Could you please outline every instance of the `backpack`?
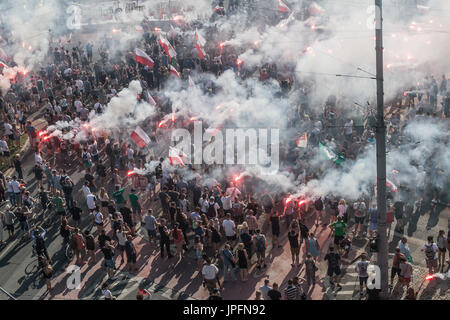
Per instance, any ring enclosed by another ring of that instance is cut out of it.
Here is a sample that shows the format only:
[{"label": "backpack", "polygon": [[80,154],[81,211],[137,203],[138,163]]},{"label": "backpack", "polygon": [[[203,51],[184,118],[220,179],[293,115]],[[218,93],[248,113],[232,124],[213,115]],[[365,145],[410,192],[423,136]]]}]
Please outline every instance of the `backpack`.
[{"label": "backpack", "polygon": [[429,260],[434,260],[435,256],[435,252],[433,248],[433,244],[429,245],[425,245],[426,247],[425,251],[426,259]]},{"label": "backpack", "polygon": [[216,212],[214,204],[212,205],[210,204],[208,208],[208,209],[207,213],[208,217],[214,217],[216,216]]},{"label": "backpack", "polygon": [[263,236],[259,236],[255,238],[256,240],[256,247],[259,252],[264,251],[265,251],[265,240]]}]

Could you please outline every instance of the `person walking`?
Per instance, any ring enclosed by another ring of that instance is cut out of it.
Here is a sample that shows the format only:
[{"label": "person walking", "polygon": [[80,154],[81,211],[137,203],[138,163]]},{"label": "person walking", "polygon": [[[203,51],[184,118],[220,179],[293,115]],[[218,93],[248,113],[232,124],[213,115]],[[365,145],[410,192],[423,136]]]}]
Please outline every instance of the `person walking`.
[{"label": "person walking", "polygon": [[183,233],[179,226],[179,223],[175,222],[174,227],[171,232],[171,235],[174,241],[177,251],[176,250],[176,255],[178,258],[177,262],[178,261],[181,260],[183,256],[183,252],[184,238]]},{"label": "person walking", "polygon": [[237,264],[240,270],[241,281],[245,283],[248,279],[248,271],[249,261],[248,256],[243,243],[239,243],[237,248],[235,252],[235,261]]},{"label": "person walking", "polygon": [[268,297],[268,292],[273,288],[269,286],[270,282],[269,279],[265,279],[264,281],[264,285],[261,286],[260,285],[259,290],[262,294],[263,299],[266,300],[270,300],[269,295]]},{"label": "person walking", "polygon": [[227,279],[231,279],[233,281],[237,281],[234,271],[236,267],[236,265],[234,261],[233,253],[232,253],[230,245],[226,243],[223,249],[220,250],[220,256],[223,262],[224,272],[224,281],[227,281]]},{"label": "person walking", "polygon": [[447,241],[447,237],[445,236],[445,232],[444,230],[440,230],[438,235],[436,244],[438,248],[438,270],[442,272],[443,272],[445,261]]},{"label": "person walking", "polygon": [[95,250],[96,245],[95,244],[95,240],[93,236],[88,229],[84,233],[84,238],[85,238],[87,254],[91,257],[92,262],[95,266],[96,261]]},{"label": "person walking", "polygon": [[101,249],[102,252],[104,256],[105,262],[105,267],[106,265],[108,275],[110,279],[114,279],[114,275],[116,267],[115,268],[114,257],[114,248],[111,243],[110,241],[106,240],[103,245]]},{"label": "person walking", "polygon": [[129,270],[129,272],[134,272],[138,270],[136,266],[137,258],[137,252],[134,244],[133,243],[133,237],[129,234],[128,233],[127,238],[127,239],[125,243],[125,250],[127,258],[127,262]]},{"label": "person walking", "polygon": [[166,219],[162,218],[159,225],[158,224],[158,229],[160,236],[160,240],[161,258],[164,258],[164,249],[165,247],[168,258],[169,259],[173,257],[170,250],[170,237],[169,239],[170,231],[166,225]]},{"label": "person walking", "polygon": [[157,244],[157,236],[156,229],[157,223],[156,219],[153,215],[153,211],[152,209],[148,209],[147,213],[144,217],[142,223],[145,227],[149,239],[149,243],[152,243],[153,240],[155,244]]},{"label": "person walking", "polygon": [[310,233],[309,236],[309,238],[306,243],[307,244],[306,249],[307,249],[307,253],[310,253],[315,261],[317,261],[320,254],[320,247],[318,242],[316,238],[315,237],[314,233]]},{"label": "person walking", "polygon": [[334,251],[334,247],[330,247],[328,252],[324,258],[324,260],[328,262],[328,266],[327,273],[330,279],[330,284],[333,289],[335,285],[335,283],[337,287],[342,288],[339,284],[339,277],[341,273],[340,264],[340,255]]},{"label": "person walking", "polygon": [[299,289],[297,286],[293,285],[293,280],[291,279],[288,280],[288,284],[287,286],[284,290],[285,299],[288,300],[297,300],[297,298],[299,295]]},{"label": "person walking", "polygon": [[400,281],[400,267],[401,257],[405,257],[403,253],[402,255],[400,248],[398,247],[396,247],[394,257],[393,255],[393,259],[391,271],[390,283],[389,288],[392,289],[393,287],[393,282],[396,276],[398,276]]},{"label": "person walking", "polygon": [[425,254],[425,256],[426,264],[429,270],[429,275],[431,275],[438,272],[438,252],[439,250],[437,245],[433,241],[433,236],[428,236],[427,241],[427,242],[421,249]]},{"label": "person walking", "polygon": [[281,300],[282,296],[282,295],[278,288],[278,285],[275,281],[272,285],[272,289],[268,291],[267,296],[268,296],[270,300]]},{"label": "person walking", "polygon": [[265,257],[266,248],[267,244],[265,234],[264,236],[258,228],[255,232],[257,233],[253,236],[253,240],[255,244],[257,259],[257,269],[266,268]]},{"label": "person walking", "polygon": [[355,271],[357,272],[359,280],[360,286],[360,297],[364,296],[363,289],[363,288],[367,286],[368,274],[367,270],[370,262],[368,260],[367,262],[367,257],[365,253],[364,252],[361,256],[360,261],[355,264]]},{"label": "person walking", "polygon": [[282,247],[279,242],[280,230],[280,218],[277,211],[272,211],[272,207],[269,207],[271,211],[271,215],[270,213],[267,215],[270,215],[269,222],[271,226],[272,236],[272,248],[282,248]]},{"label": "person walking", "polygon": [[86,243],[84,238],[79,228],[75,228],[75,231],[73,235],[74,246],[75,256],[76,256],[76,260],[75,264],[81,264],[81,262],[85,263],[87,262],[83,260],[85,257],[86,253],[85,249],[86,247]]},{"label": "person walking", "polygon": [[292,258],[292,262],[291,266],[294,268],[296,266],[300,267],[299,254],[300,252],[299,235],[298,231],[295,229],[291,229],[288,234],[288,237],[290,248]]},{"label": "person walking", "polygon": [[407,292],[409,290],[409,286],[411,282],[413,275],[413,268],[412,266],[403,255],[401,258],[400,256],[400,263],[399,268],[400,266],[400,279],[399,284],[400,284],[397,289],[398,294],[405,284],[406,284],[407,288]]},{"label": "person walking", "polygon": [[[211,294],[216,287],[217,289],[218,279],[218,275],[219,271],[217,267],[210,262],[212,261],[208,258],[205,258],[205,263],[202,269],[202,275],[203,277],[204,285],[208,290]],[[220,288],[220,284],[219,282],[219,286]]]},{"label": "person walking", "polygon": [[314,287],[316,283],[315,280],[316,276],[316,272],[318,268],[314,259],[311,253],[307,253],[305,261],[305,269],[306,279],[308,287],[312,286]]},{"label": "person walking", "polygon": [[4,217],[4,223],[8,232],[8,240],[12,239],[14,236],[15,227],[14,224],[16,217],[16,216],[12,210],[11,212],[11,206],[7,204],[5,208],[6,210],[3,217]]},{"label": "person walking", "polygon": [[42,271],[44,278],[46,282],[47,287],[47,291],[51,292],[50,291],[52,288],[51,281],[53,274],[54,271],[52,266],[51,265],[48,260],[43,257],[42,256],[42,261],[41,259],[43,265],[42,267]]}]

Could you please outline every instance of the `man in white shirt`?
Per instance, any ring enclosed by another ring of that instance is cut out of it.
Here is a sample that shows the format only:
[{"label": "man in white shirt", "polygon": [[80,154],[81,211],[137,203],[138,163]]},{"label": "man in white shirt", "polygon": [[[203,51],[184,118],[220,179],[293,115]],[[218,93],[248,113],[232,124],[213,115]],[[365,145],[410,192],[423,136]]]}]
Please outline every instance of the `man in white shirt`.
[{"label": "man in white shirt", "polygon": [[236,227],[234,222],[231,218],[231,214],[229,212],[226,216],[226,219],[224,220],[222,224],[225,231],[225,234],[228,241],[232,241],[236,240]]},{"label": "man in white shirt", "polygon": [[78,79],[77,79],[75,83],[76,86],[78,87],[79,91],[83,91],[84,85],[82,80]]},{"label": "man in white shirt", "polygon": [[89,183],[90,182],[86,181],[83,186],[82,189],[83,194],[86,199],[87,195],[91,194],[91,192],[89,187]]},{"label": "man in white shirt", "polygon": [[[4,135],[0,140],[0,147],[2,154],[3,158],[4,158],[7,165],[11,167],[10,152],[8,145],[6,141],[6,137]],[[2,162],[3,164],[3,161]]]},{"label": "man in white shirt", "polygon": [[81,115],[80,114],[81,109],[83,105],[81,101],[78,98],[74,103],[74,105],[76,109],[77,116]]},{"label": "man in white shirt", "polygon": [[9,137],[10,136],[11,136],[13,132],[12,133],[12,128],[11,124],[7,123],[9,122],[4,122],[5,135]]},{"label": "man in white shirt", "polygon": [[16,205],[14,191],[11,182],[11,177],[7,177],[6,186],[7,191],[9,199],[11,203],[11,205],[15,206]]},{"label": "man in white shirt", "polygon": [[20,188],[20,184],[16,179],[18,178],[15,176],[13,176],[11,183],[11,185],[13,189],[16,204],[19,206],[22,204],[22,200]]},{"label": "man in white shirt", "polygon": [[225,214],[233,212],[232,211],[232,199],[231,195],[227,195],[224,191],[221,198],[221,200],[223,208]]},{"label": "man in white shirt", "polygon": [[134,150],[130,147],[128,147],[127,150],[127,156],[129,161],[134,159]]},{"label": "man in white shirt", "polygon": [[259,288],[259,290],[262,294],[264,300],[270,300],[270,299],[267,294],[268,294],[269,291],[272,290],[272,287],[269,286],[269,282],[270,283],[268,279],[265,279],[264,281],[264,285]]},{"label": "man in white shirt", "polygon": [[89,210],[92,211],[96,208],[96,196],[90,193],[86,197],[86,202]]},{"label": "man in white shirt", "polygon": [[43,161],[39,151],[38,151],[36,152],[35,153],[35,163],[37,164],[41,164],[39,165],[43,166]]},{"label": "man in white shirt", "polygon": [[207,288],[211,293],[215,287],[216,289],[216,285],[218,281],[217,276],[219,271],[217,267],[215,265],[211,264],[211,260],[208,258],[205,259],[205,264],[202,269],[202,275]]}]

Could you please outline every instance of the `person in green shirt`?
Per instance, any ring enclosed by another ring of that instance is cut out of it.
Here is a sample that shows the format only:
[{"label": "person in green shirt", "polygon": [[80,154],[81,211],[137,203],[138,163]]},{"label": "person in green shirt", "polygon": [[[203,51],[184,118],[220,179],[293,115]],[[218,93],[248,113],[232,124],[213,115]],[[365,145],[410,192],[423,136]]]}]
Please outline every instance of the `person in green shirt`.
[{"label": "person in green shirt", "polygon": [[334,241],[335,245],[339,247],[340,242],[344,239],[345,235],[345,229],[347,225],[343,220],[343,217],[339,217],[337,221],[329,225],[330,227],[334,229]]},{"label": "person in green shirt", "polygon": [[131,190],[131,193],[129,194],[129,198],[131,205],[133,213],[135,216],[135,221],[140,221],[141,208],[138,196],[136,191],[133,187]]},{"label": "person in green shirt", "polygon": [[64,207],[64,201],[60,195],[61,195],[61,192],[57,190],[56,194],[57,195],[53,198],[52,203],[55,207],[55,211],[56,213],[60,218],[60,222],[61,222],[66,213],[66,211]]},{"label": "person in green shirt", "polygon": [[115,189],[116,190],[112,195],[116,203],[118,209],[119,209],[124,205],[125,201],[125,199],[123,195],[124,191],[124,188],[120,188],[120,186],[116,184]]}]

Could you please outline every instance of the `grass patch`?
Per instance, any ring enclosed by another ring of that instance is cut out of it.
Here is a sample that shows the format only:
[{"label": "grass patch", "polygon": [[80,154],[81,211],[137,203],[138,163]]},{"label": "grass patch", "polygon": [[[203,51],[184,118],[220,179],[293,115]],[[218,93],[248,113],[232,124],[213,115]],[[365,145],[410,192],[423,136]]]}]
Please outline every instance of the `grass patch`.
[{"label": "grass patch", "polygon": [[[10,154],[11,164],[13,163],[13,158],[14,158],[16,154],[18,154],[20,150],[28,139],[28,135],[27,134],[23,134],[20,138],[20,146],[18,147],[17,148],[14,142],[14,144],[10,144],[8,141],[8,145],[10,150]],[[10,167],[3,163],[4,161],[2,158],[2,165],[0,165],[0,171],[4,173],[6,173],[4,172],[10,168]]]}]

